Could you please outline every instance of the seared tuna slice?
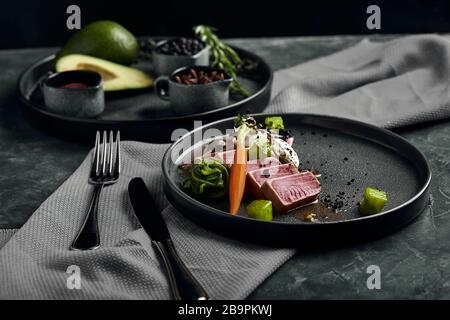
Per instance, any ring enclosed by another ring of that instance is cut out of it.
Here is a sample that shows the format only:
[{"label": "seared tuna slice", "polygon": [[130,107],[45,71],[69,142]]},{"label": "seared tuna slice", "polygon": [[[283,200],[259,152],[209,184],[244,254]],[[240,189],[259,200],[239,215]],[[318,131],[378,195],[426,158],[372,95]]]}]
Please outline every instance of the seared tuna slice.
[{"label": "seared tuna slice", "polygon": [[247,172],[251,172],[252,171],[261,169],[266,168],[266,169],[271,167],[278,166],[281,164],[279,160],[273,157],[269,157],[262,160],[252,160],[247,163]]},{"label": "seared tuna slice", "polygon": [[310,172],[303,172],[292,175],[279,178],[269,179],[265,181],[261,188],[262,192],[267,199],[272,201],[273,206],[278,213],[285,213],[292,210],[313,202],[317,200],[319,194],[321,189],[321,185],[315,176]]},{"label": "seared tuna slice", "polygon": [[206,153],[201,156],[194,159],[194,163],[198,163],[202,161],[203,160],[210,158],[214,158],[224,163],[227,167],[231,167],[234,161],[235,150],[230,150],[228,151],[212,153]]},{"label": "seared tuna slice", "polygon": [[[257,169],[266,168],[279,165],[281,164],[279,160],[273,157],[269,157],[262,160],[252,160],[247,162],[247,172],[252,171]],[[201,157],[197,159],[196,163],[197,163],[204,159],[212,157],[217,159],[223,162],[227,167],[231,167],[234,161],[235,150],[228,150],[230,151],[219,152],[212,154],[206,154]]]},{"label": "seared tuna slice", "polygon": [[269,179],[277,178],[297,174],[298,172],[297,168],[296,168],[290,164],[286,164],[284,165],[280,165],[267,168],[263,168],[258,170],[255,170],[247,173],[246,186],[253,195],[258,198],[263,198],[263,193],[261,192],[261,188],[265,181]]}]

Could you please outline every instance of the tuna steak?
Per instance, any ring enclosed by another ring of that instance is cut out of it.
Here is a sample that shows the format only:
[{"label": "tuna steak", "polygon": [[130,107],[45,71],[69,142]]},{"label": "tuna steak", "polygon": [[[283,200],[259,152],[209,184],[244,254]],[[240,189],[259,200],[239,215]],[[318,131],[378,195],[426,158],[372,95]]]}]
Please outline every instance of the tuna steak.
[{"label": "tuna steak", "polygon": [[247,173],[247,178],[246,183],[249,190],[255,197],[259,198],[263,198],[263,194],[261,191],[262,186],[266,180],[271,179],[283,177],[295,174],[299,173],[298,172],[297,168],[296,168],[290,164],[286,164],[284,165],[280,165],[267,168],[258,169]]},{"label": "tuna steak", "polygon": [[321,189],[321,185],[315,176],[310,172],[303,172],[288,176],[266,180],[260,189],[267,199],[272,201],[273,206],[278,213],[285,213],[292,210],[313,202],[317,200],[319,194]]},{"label": "tuna steak", "polygon": [[235,150],[230,150],[228,151],[212,153],[206,153],[201,156],[194,159],[194,163],[198,163],[205,159],[212,158],[219,160],[219,161],[224,163],[227,167],[231,167],[234,161]]},{"label": "tuna steak", "polygon": [[251,172],[252,171],[261,169],[266,168],[266,169],[271,167],[278,166],[281,164],[279,160],[273,157],[269,157],[262,160],[252,160],[247,163],[247,172]]},{"label": "tuna steak", "polygon": [[[212,154],[206,154],[201,157],[195,159],[195,163],[199,163],[200,161],[211,157],[217,159],[222,162],[228,167],[230,168],[234,161],[235,150],[229,150],[231,151],[219,152]],[[247,162],[247,172],[263,168],[267,168],[280,165],[280,161],[276,158],[272,157],[268,157],[263,160],[252,160]]]}]

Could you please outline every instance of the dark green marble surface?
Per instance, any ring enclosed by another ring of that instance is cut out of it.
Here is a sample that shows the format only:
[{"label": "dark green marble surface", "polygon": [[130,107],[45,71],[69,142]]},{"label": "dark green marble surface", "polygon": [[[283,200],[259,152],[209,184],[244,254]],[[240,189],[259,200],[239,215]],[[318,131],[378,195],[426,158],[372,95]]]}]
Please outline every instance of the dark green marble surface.
[{"label": "dark green marble surface", "polygon": [[[400,132],[403,136],[425,153],[429,160],[433,171],[432,193],[434,205],[408,227],[392,235],[374,242],[323,252],[299,253],[269,278],[251,297],[255,299],[301,299],[316,298],[351,299],[410,298],[423,299],[450,298],[450,120]],[[23,118],[15,91],[17,78],[24,68],[36,60],[56,51],[51,49],[0,51],[0,184],[0,228],[19,228],[40,204],[73,172],[84,158],[90,147],[69,142],[47,135],[32,128]],[[297,64],[319,56],[326,55],[356,43],[362,38],[354,36],[231,40],[232,43],[260,54],[270,63],[275,70]],[[381,290],[368,290],[366,286],[367,275],[366,270],[369,265],[378,265],[381,269]],[[373,36],[380,40],[389,39],[393,36]]]}]

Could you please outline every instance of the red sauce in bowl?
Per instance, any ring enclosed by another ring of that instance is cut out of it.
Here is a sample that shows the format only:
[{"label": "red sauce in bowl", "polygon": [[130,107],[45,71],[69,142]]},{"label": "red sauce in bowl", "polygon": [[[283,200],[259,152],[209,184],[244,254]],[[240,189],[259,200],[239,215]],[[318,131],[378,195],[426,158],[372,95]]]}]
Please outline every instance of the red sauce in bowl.
[{"label": "red sauce in bowl", "polygon": [[72,89],[87,89],[89,86],[85,84],[81,83],[70,83],[63,85],[59,88]]}]

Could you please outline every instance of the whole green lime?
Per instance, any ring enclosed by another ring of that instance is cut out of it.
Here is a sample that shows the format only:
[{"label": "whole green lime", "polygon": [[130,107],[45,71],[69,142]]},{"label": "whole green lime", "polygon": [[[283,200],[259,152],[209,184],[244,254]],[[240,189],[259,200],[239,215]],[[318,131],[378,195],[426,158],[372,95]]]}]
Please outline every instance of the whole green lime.
[{"label": "whole green lime", "polygon": [[92,56],[125,65],[129,65],[136,61],[139,50],[139,46],[137,41],[133,34],[119,24],[113,21],[108,21],[97,21],[87,25],[71,37],[57,55],[56,61],[65,56],[71,54],[82,54]]}]

